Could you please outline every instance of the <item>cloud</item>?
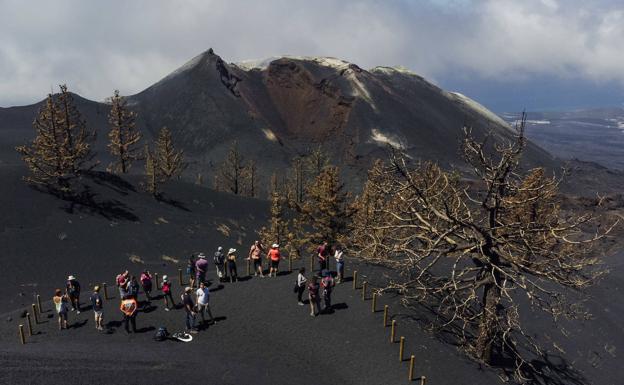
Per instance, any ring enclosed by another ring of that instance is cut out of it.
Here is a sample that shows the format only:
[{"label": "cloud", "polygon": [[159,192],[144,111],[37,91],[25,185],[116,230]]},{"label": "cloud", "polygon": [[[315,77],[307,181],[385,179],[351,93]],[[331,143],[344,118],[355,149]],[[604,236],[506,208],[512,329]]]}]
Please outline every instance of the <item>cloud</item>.
[{"label": "cloud", "polygon": [[466,0],[392,1],[319,0],[211,1],[200,0],[173,2],[161,0],[88,2],[64,0],[31,2],[0,0],[0,106],[29,103],[42,99],[52,86],[67,82],[70,89],[88,98],[102,100],[118,88],[124,94],[133,94],[149,86],[200,52],[212,46],[227,62],[287,54],[300,55],[336,56],[368,68],[378,65],[402,65],[433,80],[440,80],[452,75],[513,82],[537,76],[580,78],[597,82],[624,82],[624,8],[617,1],[543,0],[512,1],[508,0],[473,1]]}]

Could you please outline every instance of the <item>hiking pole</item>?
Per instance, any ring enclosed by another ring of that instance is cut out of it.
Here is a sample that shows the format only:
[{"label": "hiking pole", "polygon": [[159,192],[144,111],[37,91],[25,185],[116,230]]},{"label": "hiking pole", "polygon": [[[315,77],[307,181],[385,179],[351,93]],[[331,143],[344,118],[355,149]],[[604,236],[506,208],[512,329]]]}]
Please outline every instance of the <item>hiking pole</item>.
[{"label": "hiking pole", "polygon": [[107,289],[107,285],[106,283],[102,283],[103,290],[104,292],[104,296],[105,300],[109,300],[108,292]]},{"label": "hiking pole", "polygon": [[392,320],[391,327],[390,343],[394,343],[395,339],[396,324],[396,320]]},{"label": "hiking pole", "polygon": [[36,309],[36,305],[34,304],[32,304],[32,308],[34,316],[35,322],[35,324],[39,324],[39,319]]},{"label": "hiking pole", "polygon": [[404,349],[405,337],[401,336],[400,338],[399,355],[399,361],[401,362],[403,361],[404,353]]},{"label": "hiking pole", "polygon": [[31,317],[30,313],[27,312],[26,314],[27,322],[28,326],[29,336],[32,336],[33,334],[33,329]]},{"label": "hiking pole", "polygon": [[37,294],[36,298],[38,307],[38,311],[41,315],[42,312],[42,309],[41,298],[39,294]]},{"label": "hiking pole", "polygon": [[388,305],[384,305],[384,310],[383,323],[384,328],[387,327],[388,309]]},{"label": "hiking pole", "polygon": [[20,340],[22,345],[26,343],[23,327],[22,323],[21,325],[20,323],[19,328],[18,326]]},{"label": "hiking pole", "polygon": [[372,300],[372,313],[375,313],[376,311],[377,294],[378,293],[373,293]]},{"label": "hiking pole", "polygon": [[363,282],[362,291],[362,299],[363,301],[366,300],[367,286],[367,281],[365,281]]},{"label": "hiking pole", "polygon": [[410,359],[409,374],[408,381],[413,381],[413,375],[415,360],[415,356],[413,355],[411,355]]},{"label": "hiking pole", "polygon": [[355,290],[357,287],[357,283],[358,273],[356,269],[353,273],[353,289]]}]

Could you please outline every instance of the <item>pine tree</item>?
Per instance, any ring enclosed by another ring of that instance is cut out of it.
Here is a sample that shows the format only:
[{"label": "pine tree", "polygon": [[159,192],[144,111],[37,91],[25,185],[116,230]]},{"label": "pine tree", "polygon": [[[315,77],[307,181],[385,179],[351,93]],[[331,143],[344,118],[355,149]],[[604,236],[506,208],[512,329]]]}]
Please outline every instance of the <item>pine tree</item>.
[{"label": "pine tree", "polygon": [[237,195],[243,193],[244,183],[243,181],[245,168],[243,157],[239,150],[237,141],[234,141],[230,147],[226,158],[217,171],[215,178],[215,189],[221,191],[227,191]]},{"label": "pine tree", "polygon": [[158,136],[154,153],[154,163],[160,177],[160,182],[165,182],[181,174],[185,166],[183,162],[183,150],[177,150],[174,146],[171,134],[167,127],[163,127],[160,131]]},{"label": "pine tree", "polygon": [[135,129],[135,125],[136,113],[130,110],[127,106],[127,102],[125,98],[119,95],[119,91],[115,89],[114,94],[110,99],[111,107],[109,114],[109,121],[111,128],[109,135],[109,143],[108,147],[111,154],[118,160],[109,168],[115,172],[127,173],[133,161],[140,158],[138,143],[141,138],[141,133]]},{"label": "pine tree", "polygon": [[159,174],[159,170],[157,166],[153,155],[147,144],[146,144],[144,148],[145,170],[145,190],[155,196],[159,195],[158,194],[158,189],[160,182],[161,178]]},{"label": "pine tree", "polygon": [[45,104],[40,110],[33,124],[36,131],[36,136],[30,146],[19,146],[15,148],[21,155],[30,170],[31,174],[24,179],[30,183],[37,184],[67,192],[71,190],[70,181],[82,172],[92,169],[97,164],[92,162],[91,142],[96,135],[86,129],[86,125],[74,104],[73,99],[66,86],[60,86],[61,92],[56,98],[52,95],[48,95]]},{"label": "pine tree", "polygon": [[306,194],[307,198],[303,204],[298,207],[299,217],[297,222],[299,227],[297,231],[304,242],[316,244],[325,241],[332,243],[345,243],[351,211],[349,206],[350,194],[344,191],[344,187],[340,180],[338,167],[326,166],[308,187]]},{"label": "pine tree", "polygon": [[264,245],[269,245],[273,243],[279,243],[282,249],[286,249],[288,242],[288,222],[285,216],[286,199],[281,192],[278,190],[273,192],[272,191],[269,226],[261,229],[259,233],[261,240]]}]

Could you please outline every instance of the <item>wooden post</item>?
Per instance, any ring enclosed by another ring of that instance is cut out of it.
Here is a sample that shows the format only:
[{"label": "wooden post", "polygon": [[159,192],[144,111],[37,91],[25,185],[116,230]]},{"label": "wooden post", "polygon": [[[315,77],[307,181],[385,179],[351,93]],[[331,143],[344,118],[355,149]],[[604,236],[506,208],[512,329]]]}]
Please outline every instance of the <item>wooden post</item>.
[{"label": "wooden post", "polygon": [[355,271],[353,273],[353,288],[354,290],[357,289],[357,281],[358,273],[359,272]]},{"label": "wooden post", "polygon": [[425,376],[421,376],[420,379],[420,385],[426,385],[426,378]]},{"label": "wooden post", "polygon": [[38,311],[40,315],[43,311],[41,302],[41,298],[39,294],[37,294],[36,298],[38,307]]},{"label": "wooden post", "polygon": [[311,255],[310,258],[310,272],[311,274],[314,270],[314,256]]},{"label": "wooden post", "polygon": [[413,375],[415,360],[415,356],[413,355],[412,354],[410,358],[409,375],[408,380],[411,381],[413,381]]},{"label": "wooden post", "polygon": [[20,323],[19,328],[18,326],[20,340],[22,345],[26,343],[23,327],[22,323],[21,325]]},{"label": "wooden post", "polygon": [[390,342],[393,343],[394,343],[395,339],[396,323],[396,320],[392,320],[391,327]]},{"label": "wooden post", "polygon": [[289,254],[289,270],[291,273],[293,269],[292,268],[292,254]]},{"label": "wooden post", "polygon": [[107,285],[106,283],[102,283],[102,285],[104,293],[104,298],[105,300],[109,300],[108,292],[107,289]]},{"label": "wooden post", "polygon": [[384,309],[383,324],[384,328],[387,327],[388,309],[388,305],[384,305]]},{"label": "wooden post", "polygon": [[179,282],[180,286],[184,286],[183,278],[182,273],[182,269],[178,269],[179,277]]},{"label": "wooden post", "polygon": [[404,349],[405,337],[401,336],[400,338],[399,355],[399,359],[401,363],[403,360],[404,353]]},{"label": "wooden post", "polygon": [[160,290],[159,283],[158,273],[154,273],[155,283],[155,288],[156,290]]},{"label": "wooden post", "polygon": [[249,259],[247,259],[247,268],[246,266],[247,272],[247,276],[250,276],[250,272],[251,272],[250,268],[251,264],[251,260]]},{"label": "wooden post", "polygon": [[28,326],[29,336],[33,336],[33,329],[31,317],[30,313],[26,313],[27,322]]},{"label": "wooden post", "polygon": [[39,324],[39,318],[37,312],[36,305],[34,304],[32,304],[32,310],[34,317],[35,320],[35,324]]},{"label": "wooden post", "polygon": [[367,281],[365,281],[363,282],[362,291],[362,300],[366,300],[367,288]]},{"label": "wooden post", "polygon": [[377,293],[373,293],[372,300],[372,313],[375,313],[376,311],[377,295]]}]

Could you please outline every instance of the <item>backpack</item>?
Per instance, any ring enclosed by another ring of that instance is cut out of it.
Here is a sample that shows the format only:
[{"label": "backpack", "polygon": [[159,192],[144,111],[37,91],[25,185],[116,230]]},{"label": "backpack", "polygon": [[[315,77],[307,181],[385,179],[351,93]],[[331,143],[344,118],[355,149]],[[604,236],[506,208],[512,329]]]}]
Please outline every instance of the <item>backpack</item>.
[{"label": "backpack", "polygon": [[154,340],[159,341],[163,341],[167,339],[169,335],[169,333],[166,328],[161,326],[161,328],[160,326],[155,334],[154,339]]}]

